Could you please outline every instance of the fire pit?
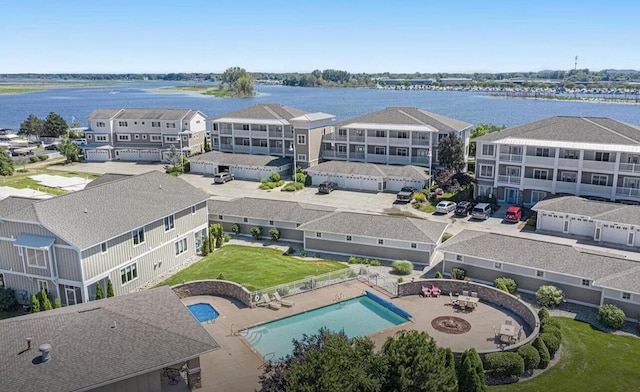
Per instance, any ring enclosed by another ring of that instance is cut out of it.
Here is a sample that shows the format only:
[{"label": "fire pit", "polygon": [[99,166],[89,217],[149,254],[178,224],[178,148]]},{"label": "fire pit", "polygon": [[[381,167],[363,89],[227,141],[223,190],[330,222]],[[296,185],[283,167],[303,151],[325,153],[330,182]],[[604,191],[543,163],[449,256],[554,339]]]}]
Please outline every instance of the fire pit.
[{"label": "fire pit", "polygon": [[443,316],[434,318],[431,322],[432,327],[438,331],[443,333],[452,334],[462,334],[468,332],[471,328],[470,323],[463,319],[458,317],[450,316]]}]

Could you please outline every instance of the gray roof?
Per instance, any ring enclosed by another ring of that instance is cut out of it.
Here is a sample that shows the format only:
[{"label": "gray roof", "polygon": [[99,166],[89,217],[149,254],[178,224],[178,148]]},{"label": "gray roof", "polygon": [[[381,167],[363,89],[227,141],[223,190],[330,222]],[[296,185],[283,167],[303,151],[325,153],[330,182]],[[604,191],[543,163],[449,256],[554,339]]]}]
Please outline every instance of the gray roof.
[{"label": "gray roof", "polygon": [[87,117],[87,119],[91,120],[92,119],[110,119],[116,116],[119,112],[123,110],[124,109],[99,109],[92,111]]},{"label": "gray roof", "polygon": [[532,208],[535,211],[548,211],[569,214],[586,217],[595,220],[634,225],[640,225],[640,206],[632,205],[625,205],[618,203],[591,200],[573,196],[566,196],[540,201]]},{"label": "gray roof", "polygon": [[475,140],[493,142],[508,138],[512,138],[566,142],[624,145],[640,145],[640,127],[609,118],[589,117],[557,116],[497,131],[478,138]]},{"label": "gray roof", "polygon": [[0,218],[3,218],[11,220],[30,221],[35,221],[37,218],[32,204],[39,199],[35,199],[16,196],[10,196],[0,201]]},{"label": "gray roof", "polygon": [[[615,254],[604,251],[596,254],[586,248],[582,248],[533,239],[469,230],[464,230],[438,247],[438,250],[516,265],[589,279],[596,281],[603,279],[615,274],[628,272],[640,265],[640,263],[620,258]],[[637,280],[635,292],[640,291],[640,280]]]},{"label": "gray roof", "polygon": [[595,284],[599,286],[627,292],[640,294],[640,265],[632,269],[597,280]]},{"label": "gray roof", "polygon": [[195,114],[199,113],[206,118],[204,114],[198,111],[190,109],[141,109],[131,108],[129,109],[101,109],[95,110],[86,118],[91,119],[109,119],[113,118],[125,120],[151,120],[168,121],[187,120],[191,119]]},{"label": "gray roof", "polygon": [[228,153],[216,151],[211,151],[206,153],[190,158],[190,162],[197,162],[201,161],[214,162],[225,165],[254,166],[267,166],[280,167],[292,163],[292,159],[284,157],[271,156],[267,155],[258,155],[238,153]]},{"label": "gray roof", "polygon": [[428,169],[411,165],[390,165],[369,163],[341,161],[327,161],[308,168],[307,171],[311,173],[315,172],[322,173],[334,173],[352,175],[358,175],[376,177],[394,177],[407,178],[421,180],[429,180]]},{"label": "gray roof", "polygon": [[276,200],[252,198],[239,198],[228,201],[214,200],[208,200],[209,213],[213,215],[233,216],[278,221],[282,222],[305,223],[327,215],[337,210],[333,207],[289,201]]},{"label": "gray roof", "polygon": [[[80,391],[95,388],[102,384],[110,384],[138,373],[146,373],[196,357],[204,353],[221,348],[217,343],[192,315],[170,288],[163,287],[39,313],[7,319],[0,321],[0,355],[3,359],[0,363],[0,373],[2,377],[2,389],[8,391],[28,391],[45,390],[49,392],[66,391]],[[38,363],[39,352],[38,347],[46,342],[52,346],[50,360],[44,363]],[[32,338],[33,349],[26,351],[26,337]]]},{"label": "gray roof", "polygon": [[335,128],[347,126],[352,123],[389,124],[412,125],[428,125],[440,131],[458,131],[463,130],[471,126],[471,124],[460,120],[454,119],[413,107],[387,107],[387,108],[361,116],[343,121],[337,124]]},{"label": "gray roof", "polygon": [[207,193],[191,185],[183,180],[158,171],[146,173],[110,182],[46,200],[35,201],[33,205],[39,222],[59,237],[82,250],[138,228],[169,215],[205,201],[210,197]]},{"label": "gray roof", "polygon": [[309,112],[299,109],[279,104],[269,103],[271,104],[258,104],[239,110],[221,115],[213,118],[214,121],[218,119],[225,118],[253,119],[258,120],[285,120],[289,121],[293,118],[304,115],[309,113]]},{"label": "gray roof", "polygon": [[125,174],[110,173],[106,173],[101,176],[95,179],[89,183],[85,186],[85,189],[104,184],[109,182],[126,178],[131,177],[131,175]]},{"label": "gray roof", "polygon": [[363,236],[382,239],[390,239],[434,244],[438,242],[448,225],[444,223],[411,218],[350,212],[336,212],[299,226],[299,229],[307,231],[325,232],[348,235]]}]

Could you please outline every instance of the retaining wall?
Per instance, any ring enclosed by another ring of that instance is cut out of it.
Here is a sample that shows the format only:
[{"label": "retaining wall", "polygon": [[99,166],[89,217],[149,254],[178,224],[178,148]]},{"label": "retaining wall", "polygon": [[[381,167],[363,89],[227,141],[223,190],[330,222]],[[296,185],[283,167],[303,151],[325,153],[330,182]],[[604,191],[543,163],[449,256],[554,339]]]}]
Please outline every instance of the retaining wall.
[{"label": "retaining wall", "polygon": [[251,306],[251,292],[244,287],[234,282],[222,280],[199,280],[177,285],[170,287],[179,298],[184,298],[194,296],[207,295],[224,296],[234,298],[238,300],[247,306]]}]

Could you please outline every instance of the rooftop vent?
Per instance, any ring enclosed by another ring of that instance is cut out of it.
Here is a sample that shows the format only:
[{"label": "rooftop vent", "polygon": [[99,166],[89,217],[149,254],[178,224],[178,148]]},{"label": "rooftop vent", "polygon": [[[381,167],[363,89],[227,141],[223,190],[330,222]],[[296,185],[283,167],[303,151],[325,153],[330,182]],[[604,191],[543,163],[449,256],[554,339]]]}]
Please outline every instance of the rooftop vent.
[{"label": "rooftop vent", "polygon": [[27,339],[26,337],[27,345],[27,350],[31,350],[33,348],[32,344],[32,340],[29,336]]},{"label": "rooftop vent", "polygon": [[47,362],[50,358],[50,352],[52,348],[51,344],[45,343],[39,346],[39,350],[41,353],[41,363]]},{"label": "rooftop vent", "polygon": [[88,213],[88,209],[86,208],[84,208],[84,213],[87,214]]}]

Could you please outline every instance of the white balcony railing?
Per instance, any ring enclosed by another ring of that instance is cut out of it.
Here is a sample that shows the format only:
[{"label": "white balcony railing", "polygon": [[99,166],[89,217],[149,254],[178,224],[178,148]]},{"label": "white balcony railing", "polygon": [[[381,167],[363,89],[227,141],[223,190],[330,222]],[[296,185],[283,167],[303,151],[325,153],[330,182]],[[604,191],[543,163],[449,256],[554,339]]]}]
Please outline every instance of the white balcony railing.
[{"label": "white balcony railing", "polygon": [[640,199],[640,189],[636,188],[624,187],[617,187],[616,190],[616,196],[619,197],[627,198],[632,199]]},{"label": "white balcony railing", "polygon": [[411,163],[411,158],[408,156],[389,155],[388,162],[390,164],[401,164],[405,165]]},{"label": "white balcony railing", "polygon": [[386,163],[387,159],[387,155],[385,154],[371,154],[371,153],[367,155],[367,160],[368,162],[377,163]]},{"label": "white balcony railing", "polygon": [[607,199],[611,197],[611,187],[609,186],[591,184],[581,183],[580,186],[580,195],[584,195],[600,197],[607,198]]},{"label": "white balcony railing", "polygon": [[556,181],[556,192],[559,193],[575,193],[576,191],[576,186],[577,188],[576,182],[574,182]]},{"label": "white balcony railing", "polygon": [[338,135],[338,134],[334,132],[334,133],[325,134],[323,137],[323,141],[345,141],[347,140],[347,136],[345,135]]},{"label": "white balcony railing", "polygon": [[552,188],[552,182],[553,181],[549,180],[530,178],[525,178],[523,184],[526,188],[533,188],[541,190],[551,190]]},{"label": "white balcony railing", "polygon": [[389,138],[389,144],[395,146],[409,146],[410,144],[410,139],[406,138]]},{"label": "white balcony railing", "polygon": [[425,139],[415,138],[411,140],[412,145],[430,146],[430,141],[429,139]]},{"label": "white balcony railing", "polygon": [[428,156],[412,156],[411,161],[411,163],[418,164],[427,164],[431,161],[430,160]]},{"label": "white balcony railing", "polygon": [[368,136],[367,139],[367,143],[370,144],[386,145],[387,141],[387,138],[385,137],[376,137]]},{"label": "white balcony railing", "polygon": [[600,171],[613,172],[615,168],[615,162],[598,161],[592,160],[583,160],[582,165],[582,170],[593,170]]},{"label": "white balcony railing", "polygon": [[347,153],[345,152],[340,152],[333,150],[325,150],[323,153],[323,158],[328,159],[337,159],[335,158],[342,159],[346,159],[347,157]]},{"label": "white balcony railing", "polygon": [[500,161],[513,162],[522,162],[522,158],[523,158],[522,154],[515,154],[501,153],[499,156]]},{"label": "white balcony railing", "polygon": [[554,157],[550,157],[534,156],[528,155],[526,158],[526,162],[527,166],[534,166],[553,167],[554,163]]},{"label": "white balcony railing", "polygon": [[349,141],[352,142],[364,142],[365,140],[365,136],[353,135],[349,135]]},{"label": "white balcony railing", "polygon": [[505,184],[518,185],[521,183],[521,178],[522,177],[518,176],[499,175],[498,178],[498,182]]},{"label": "white balcony railing", "polygon": [[619,167],[619,171],[622,172],[640,173],[640,164],[624,163],[620,163]]},{"label": "white balcony railing", "polygon": [[558,167],[564,169],[572,169],[577,170],[577,169],[579,165],[579,159],[575,159],[559,158],[558,161]]}]

